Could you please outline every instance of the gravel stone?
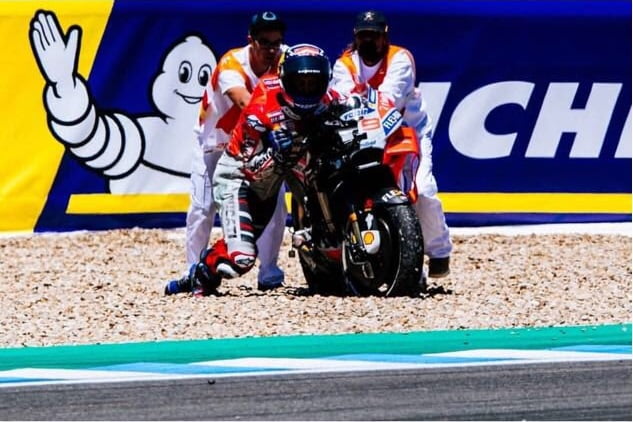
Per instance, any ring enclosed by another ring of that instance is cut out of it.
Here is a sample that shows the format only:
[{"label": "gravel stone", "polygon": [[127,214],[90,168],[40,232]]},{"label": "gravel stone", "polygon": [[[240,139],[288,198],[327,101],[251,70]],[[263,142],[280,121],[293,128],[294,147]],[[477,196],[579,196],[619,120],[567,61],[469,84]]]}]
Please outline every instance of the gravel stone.
[{"label": "gravel stone", "polygon": [[298,258],[288,258],[291,237],[286,236],[279,261],[287,274],[284,287],[266,292],[256,291],[257,268],[238,279],[224,280],[218,297],[195,298],[188,295],[163,296],[165,282],[181,276],[186,266],[184,256],[184,229],[131,229],[49,235],[45,234],[0,238],[0,272],[3,278],[3,292],[0,296],[0,313],[3,323],[0,332],[0,347],[9,347],[107,343],[306,334],[392,332],[434,330],[559,326],[631,323],[631,236],[574,234],[508,236],[493,234],[453,236],[454,250],[451,260],[451,275],[441,279],[428,279],[428,289],[417,298],[400,298],[308,296]]}]

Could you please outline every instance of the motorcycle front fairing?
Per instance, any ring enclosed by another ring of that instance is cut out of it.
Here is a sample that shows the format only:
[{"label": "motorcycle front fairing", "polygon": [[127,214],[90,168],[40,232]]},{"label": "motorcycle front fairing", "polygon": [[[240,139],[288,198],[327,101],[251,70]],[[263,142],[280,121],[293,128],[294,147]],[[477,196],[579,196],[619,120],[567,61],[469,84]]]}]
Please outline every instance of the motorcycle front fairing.
[{"label": "motorcycle front fairing", "polygon": [[[341,115],[335,115],[311,140],[307,164],[297,176],[297,185],[289,184],[298,205],[293,206],[293,218],[300,218],[295,226],[299,231],[297,236],[301,261],[308,283],[314,286],[323,286],[320,275],[327,275],[325,280],[343,278],[351,292],[377,292],[386,279],[390,287],[380,294],[390,295],[392,291],[414,290],[415,276],[403,276],[414,273],[419,254],[413,244],[422,236],[416,235],[415,215],[410,206],[410,198],[399,188],[400,174],[407,163],[401,158],[412,154],[410,145],[415,145],[415,137],[403,137],[402,117],[390,101],[377,98],[374,103],[364,101],[359,108],[348,109]],[[298,237],[305,232],[311,234],[309,244]],[[407,270],[399,271],[401,262]],[[404,287],[399,288],[401,279]]]},{"label": "motorcycle front fairing", "polygon": [[334,203],[343,208],[336,215],[346,216],[360,209],[366,208],[368,203],[382,204],[387,206],[401,204],[415,198],[402,194],[399,187],[399,182],[406,177],[401,176],[405,167],[412,168],[407,161],[416,163],[419,152],[414,131],[404,126],[402,116],[389,100],[372,90],[368,94],[369,99],[360,111],[356,108],[344,114],[340,119],[345,121],[345,115],[349,116],[348,126],[336,131],[341,153],[341,161],[329,160],[337,163],[337,167],[322,173],[326,175],[326,180],[322,181],[324,190],[330,193]]}]

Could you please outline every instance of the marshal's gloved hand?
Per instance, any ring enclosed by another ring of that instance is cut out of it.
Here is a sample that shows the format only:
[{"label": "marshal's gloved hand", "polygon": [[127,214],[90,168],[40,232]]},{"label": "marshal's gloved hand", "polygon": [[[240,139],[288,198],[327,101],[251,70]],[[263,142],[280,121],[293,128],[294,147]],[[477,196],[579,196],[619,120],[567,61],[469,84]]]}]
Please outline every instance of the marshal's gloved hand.
[{"label": "marshal's gloved hand", "polygon": [[358,94],[350,94],[345,100],[345,105],[349,110],[354,109],[360,108],[365,105],[366,101],[366,99],[362,96]]}]

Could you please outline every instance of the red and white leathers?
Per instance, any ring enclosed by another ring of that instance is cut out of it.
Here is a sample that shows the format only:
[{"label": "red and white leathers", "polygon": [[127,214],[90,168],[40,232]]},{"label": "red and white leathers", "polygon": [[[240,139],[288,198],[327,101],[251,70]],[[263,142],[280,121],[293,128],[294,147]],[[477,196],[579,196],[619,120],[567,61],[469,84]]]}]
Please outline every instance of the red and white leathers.
[{"label": "red and white leathers", "polygon": [[[284,179],[284,172],[303,165],[307,149],[306,135],[319,119],[314,117],[324,110],[331,101],[339,97],[335,92],[327,92],[316,110],[304,119],[294,113],[286,105],[279,103],[283,92],[278,75],[267,75],[262,78],[253,92],[249,105],[244,109],[237,125],[217,165],[213,178],[213,194],[222,224],[224,238],[214,244],[203,261],[212,274],[230,278],[243,274],[252,268],[258,252],[256,242],[272,215],[274,206]],[[274,149],[268,138],[270,132],[281,129],[289,133],[292,139],[292,147],[276,156]],[[222,262],[226,265],[217,270]]]},{"label": "red and white leathers", "polygon": [[[236,87],[243,87],[252,92],[259,79],[252,70],[249,58],[250,46],[229,50],[220,60],[212,75],[211,79],[205,90],[199,116],[198,123],[194,129],[201,148],[195,148],[191,177],[191,202],[187,215],[186,238],[186,254],[188,266],[198,262],[202,251],[208,247],[211,231],[214,224],[216,209],[213,199],[213,191],[211,178],[231,132],[237,123],[241,111],[239,107],[232,102],[226,94],[229,89]],[[260,252],[260,269],[257,282],[267,285],[279,284],[283,279],[284,273],[277,265],[278,256],[283,239],[287,214],[283,189],[281,189],[276,202],[271,206],[275,211],[271,220],[258,242]]]},{"label": "red and white leathers", "polygon": [[402,47],[390,45],[386,56],[374,66],[368,66],[363,63],[356,50],[346,50],[334,65],[331,87],[342,94],[355,93],[364,93],[367,85],[389,96],[403,115],[404,123],[415,129],[420,143],[421,159],[416,178],[416,182],[419,195],[415,208],[420,221],[424,239],[425,254],[432,258],[441,258],[448,257],[452,250],[452,243],[440,200],[437,195],[437,184],[432,172],[432,122],[426,111],[426,104],[419,89],[415,85],[415,62],[410,52]]}]

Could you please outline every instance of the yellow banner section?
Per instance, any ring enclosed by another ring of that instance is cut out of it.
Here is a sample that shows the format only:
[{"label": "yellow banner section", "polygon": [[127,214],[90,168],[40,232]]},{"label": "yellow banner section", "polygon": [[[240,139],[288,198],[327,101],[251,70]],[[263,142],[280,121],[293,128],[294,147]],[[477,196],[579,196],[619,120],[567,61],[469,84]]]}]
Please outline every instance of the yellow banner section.
[{"label": "yellow banner section", "polygon": [[[442,193],[438,195],[442,200],[445,212],[459,213],[581,213],[630,214],[632,209],[632,194],[593,194],[559,193]],[[102,194],[76,194],[71,196],[67,210],[68,214],[112,214],[147,213],[186,212],[189,205],[189,194],[132,194],[124,195]],[[290,211],[290,193],[286,197],[286,205]]]},{"label": "yellow banner section", "polygon": [[4,16],[9,15],[20,15],[28,17],[29,19],[33,16],[35,11],[40,9],[53,11],[59,16],[68,15],[72,15],[74,20],[75,16],[92,15],[100,15],[105,12],[108,17],[113,5],[114,0],[0,0],[0,15]]},{"label": "yellow banner section", "polygon": [[119,214],[142,213],[153,213],[186,212],[189,205],[189,194],[76,194],[71,196],[66,212],[69,214]]},{"label": "yellow banner section", "polygon": [[39,9],[55,11],[64,30],[74,24],[82,27],[81,52],[78,64],[79,73],[89,75],[100,42],[113,5],[113,0],[94,0],[90,1],[68,0],[46,1],[0,0],[0,90],[0,177],[0,231],[32,231],[43,208],[58,168],[64,149],[62,145],[53,138],[47,126],[46,115],[42,98],[45,81],[40,72],[29,41],[31,20]]},{"label": "yellow banner section", "polygon": [[442,201],[445,212],[462,213],[572,213],[578,214],[583,213],[630,214],[632,210],[632,194],[594,193],[442,193],[438,195]]}]

